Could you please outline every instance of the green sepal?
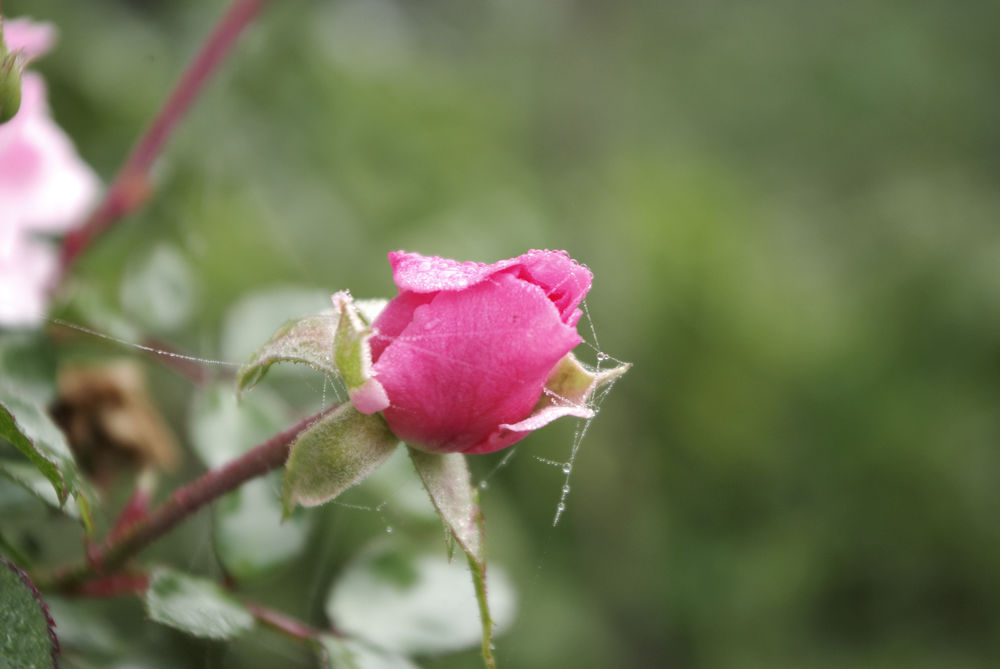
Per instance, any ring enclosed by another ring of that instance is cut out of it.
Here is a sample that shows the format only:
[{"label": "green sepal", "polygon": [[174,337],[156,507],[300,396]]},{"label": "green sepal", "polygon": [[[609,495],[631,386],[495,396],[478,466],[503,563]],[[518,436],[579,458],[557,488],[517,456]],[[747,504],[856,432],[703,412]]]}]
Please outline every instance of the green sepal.
[{"label": "green sepal", "polygon": [[595,414],[592,404],[593,397],[599,389],[613,382],[631,368],[631,363],[624,363],[609,369],[592,369],[580,362],[573,353],[568,353],[557,364],[547,378],[542,395],[529,416],[513,424],[501,424],[501,428],[516,432],[533,431],[561,417],[570,416],[581,418],[592,418]]},{"label": "green sepal", "polygon": [[335,363],[353,404],[363,413],[370,414],[384,409],[389,406],[389,400],[383,387],[374,377],[372,358],[369,341],[372,331],[355,306],[351,295],[344,290],[333,295],[333,302],[339,318],[334,347],[334,355]]},{"label": "green sepal", "polygon": [[321,418],[301,432],[293,444],[286,464],[282,487],[282,504],[286,518],[297,504],[306,507],[316,506],[331,500],[348,488],[362,481],[389,457],[399,444],[381,416],[361,414],[353,405],[344,404]]},{"label": "green sepal", "polygon": [[9,121],[18,113],[21,102],[21,71],[22,67],[17,53],[8,53],[2,42],[2,36],[0,36],[0,125]]},{"label": "green sepal", "polygon": [[467,555],[480,612],[482,628],[482,656],[487,669],[494,669],[493,640],[494,625],[487,598],[484,518],[478,505],[477,489],[473,486],[464,455],[458,453],[436,454],[409,448],[411,459],[448,533]]},{"label": "green sepal", "polygon": [[248,390],[257,384],[272,365],[278,362],[289,362],[305,364],[332,377],[338,377],[339,373],[333,359],[334,341],[338,326],[339,317],[337,313],[332,311],[326,311],[288,322],[275,333],[269,342],[255,352],[237,373],[237,386],[240,391]]},{"label": "green sepal", "polygon": [[383,388],[374,377],[369,339],[372,333],[369,324],[386,304],[384,300],[361,300],[356,303],[346,290],[332,295],[334,309],[291,321],[278,330],[268,343],[256,351],[237,373],[237,386],[240,391],[248,390],[257,384],[271,366],[278,362],[304,363],[331,377],[342,380],[353,404],[363,413],[369,414],[384,410],[390,403]]}]

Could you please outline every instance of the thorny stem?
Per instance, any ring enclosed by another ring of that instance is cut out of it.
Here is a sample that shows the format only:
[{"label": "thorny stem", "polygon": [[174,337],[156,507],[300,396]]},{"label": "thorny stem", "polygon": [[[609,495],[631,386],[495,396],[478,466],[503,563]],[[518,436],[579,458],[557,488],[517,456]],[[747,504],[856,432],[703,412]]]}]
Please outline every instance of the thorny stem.
[{"label": "thorny stem", "polygon": [[134,555],[210,502],[248,481],[283,465],[287,458],[291,444],[299,433],[319,418],[335,408],[331,408],[305,419],[294,426],[278,434],[236,459],[219,468],[211,470],[188,484],[174,491],[170,497],[143,519],[138,520],[122,533],[110,536],[100,545],[92,547],[85,560],[57,568],[49,573],[37,574],[34,579],[40,588],[72,591],[93,578],[111,574]]},{"label": "thorny stem", "polygon": [[177,123],[198,95],[206,82],[242,32],[266,4],[267,0],[234,0],[199,52],[183,74],[159,113],[135,145],[107,191],[102,201],[82,226],[68,233],[62,242],[60,264],[61,271],[64,276],[77,258],[95,238],[121,218],[143,204],[149,193],[149,171]]}]

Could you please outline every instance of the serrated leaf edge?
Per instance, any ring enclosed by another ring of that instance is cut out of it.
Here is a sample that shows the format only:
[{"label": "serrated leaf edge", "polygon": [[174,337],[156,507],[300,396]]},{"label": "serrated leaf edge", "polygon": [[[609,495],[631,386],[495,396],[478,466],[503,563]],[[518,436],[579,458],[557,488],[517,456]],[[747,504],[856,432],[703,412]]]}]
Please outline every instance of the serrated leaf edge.
[{"label": "serrated leaf edge", "polygon": [[58,657],[60,653],[60,647],[58,638],[55,629],[55,624],[48,606],[41,594],[26,572],[13,563],[0,557],[0,564],[7,566],[10,569],[18,576],[29,590],[39,606],[46,621],[48,633],[51,643],[51,656],[54,669],[58,667]]}]

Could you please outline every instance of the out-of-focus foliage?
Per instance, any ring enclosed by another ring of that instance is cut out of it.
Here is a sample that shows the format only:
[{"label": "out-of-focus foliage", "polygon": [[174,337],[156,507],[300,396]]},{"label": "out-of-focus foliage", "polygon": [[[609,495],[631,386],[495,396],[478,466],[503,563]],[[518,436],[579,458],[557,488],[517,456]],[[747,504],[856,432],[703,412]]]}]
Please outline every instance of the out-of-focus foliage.
[{"label": "out-of-focus foliage", "polygon": [[21,666],[27,669],[44,669],[52,666],[55,653],[54,638],[51,632],[51,620],[34,586],[25,574],[6,561],[0,561],[0,593],[4,604],[0,611],[0,621],[3,625],[4,633],[0,640],[0,657],[6,666]]},{"label": "out-of-focus foliage", "polygon": [[[151,204],[103,238],[82,263],[65,315],[107,333],[122,326],[101,314],[124,313],[151,325],[175,348],[213,359],[228,309],[256,291],[294,286],[383,297],[394,292],[384,253],[395,248],[490,261],[534,248],[565,248],[595,271],[584,327],[591,343],[636,366],[615,388],[582,443],[561,523],[551,528],[563,473],[536,459],[566,460],[574,427],[553,425],[527,439],[482,492],[490,561],[504,565],[520,598],[517,619],[497,644],[501,667],[988,667],[1000,660],[1000,412],[1000,88],[996,84],[1000,3],[712,2],[280,0],[255,24],[181,127],[158,166]],[[81,154],[108,180],[226,2],[4,0],[4,12],[57,22],[60,46],[35,68],[47,75],[55,117],[77,141]],[[345,564],[378,533],[440,531],[406,512],[404,497],[362,485],[348,501],[321,510],[307,550],[291,567],[249,587],[255,597],[321,626],[325,593]],[[265,631],[224,646],[151,629],[135,603],[75,602],[61,609],[113,618],[128,653],[102,649],[110,658],[137,657],[140,640],[159,654],[152,666],[312,667],[312,654]],[[147,554],[198,573],[216,571],[205,513]],[[178,427],[186,420],[190,385],[152,366],[156,395]],[[151,284],[140,263],[165,249],[170,267],[190,267],[192,283]],[[308,375],[276,384],[292,407],[319,402],[325,383]],[[476,651],[417,660],[425,667],[475,667]],[[143,302],[183,292],[184,303],[146,311]],[[474,476],[485,476],[503,455],[476,459]],[[130,354],[93,342],[98,354]],[[123,289],[123,275],[144,279]]]}]

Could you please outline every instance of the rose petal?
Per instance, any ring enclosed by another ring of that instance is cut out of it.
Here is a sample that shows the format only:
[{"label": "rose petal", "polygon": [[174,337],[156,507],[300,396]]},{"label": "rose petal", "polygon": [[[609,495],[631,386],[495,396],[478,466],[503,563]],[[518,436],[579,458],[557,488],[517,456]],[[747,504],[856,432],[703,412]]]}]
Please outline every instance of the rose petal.
[{"label": "rose petal", "polygon": [[436,256],[424,256],[418,253],[400,251],[389,253],[394,279],[401,292],[424,294],[442,291],[458,291],[477,284],[500,272],[510,272],[542,287],[548,296],[558,308],[562,319],[569,324],[575,324],[582,315],[576,309],[590,288],[593,274],[587,268],[573,261],[565,251],[532,250],[516,258],[508,259],[491,264],[458,261]]},{"label": "rose petal", "polygon": [[543,288],[547,293],[550,300],[556,305],[565,321],[575,325],[581,315],[576,310],[591,287],[593,276],[589,269],[577,263],[564,251],[545,251],[533,250],[515,259],[520,273]]},{"label": "rose petal", "polygon": [[581,340],[575,329],[562,322],[555,307],[542,288],[505,273],[458,293],[449,291],[438,293],[430,302],[413,308],[412,321],[382,352],[374,368],[392,403],[383,413],[392,430],[403,440],[430,451],[462,451],[479,446],[502,424],[512,424],[527,417],[538,401],[544,384],[554,365]]},{"label": "rose petal", "polygon": [[3,20],[3,37],[9,51],[21,51],[29,58],[35,58],[42,55],[51,49],[55,41],[57,32],[54,26],[48,23],[36,22],[26,18],[18,18]]},{"label": "rose petal", "polygon": [[63,232],[81,221],[85,213],[96,201],[99,186],[97,176],[78,156],[71,141],[49,116],[44,100],[44,83],[37,74],[28,72],[23,76],[23,107],[9,124],[0,125],[0,211],[23,228],[45,233]]},{"label": "rose petal", "polygon": [[49,292],[57,272],[57,261],[54,249],[43,243],[21,236],[4,220],[0,220],[0,327],[32,327],[41,323],[45,315]]},{"label": "rose petal", "polygon": [[532,432],[559,418],[565,417],[590,418],[596,414],[590,408],[575,406],[548,406],[541,410],[514,424],[503,424],[483,441],[465,452],[469,454],[477,454],[493,452],[511,445],[522,439]]},{"label": "rose petal", "polygon": [[393,272],[394,281],[401,291],[408,291],[416,293],[430,293],[440,291],[453,291],[462,290],[479,283],[493,274],[516,263],[516,259],[505,260],[491,265],[475,262],[464,262],[436,256],[424,256],[418,253],[399,251],[388,253]]},{"label": "rose petal", "polygon": [[384,350],[392,340],[402,333],[405,328],[412,320],[414,311],[417,307],[427,303],[433,298],[433,294],[423,294],[408,292],[404,292],[389,302],[372,325],[373,334],[369,341],[373,361],[377,361]]}]

